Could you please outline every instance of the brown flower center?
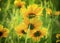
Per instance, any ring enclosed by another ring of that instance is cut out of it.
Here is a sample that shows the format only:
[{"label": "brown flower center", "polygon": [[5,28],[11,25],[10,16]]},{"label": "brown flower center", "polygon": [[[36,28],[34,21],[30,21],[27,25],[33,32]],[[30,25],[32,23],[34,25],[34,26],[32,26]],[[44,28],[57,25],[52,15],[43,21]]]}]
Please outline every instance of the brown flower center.
[{"label": "brown flower center", "polygon": [[20,31],[24,34],[26,34],[26,32],[24,30]]},{"label": "brown flower center", "polygon": [[39,37],[41,35],[40,31],[36,31],[34,34],[34,37]]},{"label": "brown flower center", "polygon": [[0,32],[0,36],[4,35],[3,34],[3,32]]},{"label": "brown flower center", "polygon": [[36,27],[34,25],[30,23],[28,26],[30,30],[32,30]]},{"label": "brown flower center", "polygon": [[28,16],[29,19],[31,19],[35,17],[36,15],[34,13],[30,13]]},{"label": "brown flower center", "polygon": [[22,6],[20,6],[22,5],[18,6],[19,10]]}]

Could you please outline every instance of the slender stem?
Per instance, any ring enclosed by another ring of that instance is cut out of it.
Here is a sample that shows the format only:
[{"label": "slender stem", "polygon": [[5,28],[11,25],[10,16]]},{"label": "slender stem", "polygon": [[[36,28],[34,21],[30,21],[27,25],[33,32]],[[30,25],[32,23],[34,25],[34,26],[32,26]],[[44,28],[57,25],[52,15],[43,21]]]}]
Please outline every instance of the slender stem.
[{"label": "slender stem", "polygon": [[[48,35],[50,43],[51,43],[51,38],[52,32],[50,32],[51,31],[53,30],[51,29],[50,28],[51,24],[51,20],[52,22],[51,18],[48,25],[48,29],[49,33],[51,35]],[[49,31],[49,29],[51,30]]]},{"label": "slender stem", "polygon": [[27,43],[28,35],[30,30],[28,29],[25,41],[25,43]]},{"label": "slender stem", "polygon": [[28,36],[30,31],[30,26],[29,26],[26,37],[25,42],[26,43],[27,43]]}]

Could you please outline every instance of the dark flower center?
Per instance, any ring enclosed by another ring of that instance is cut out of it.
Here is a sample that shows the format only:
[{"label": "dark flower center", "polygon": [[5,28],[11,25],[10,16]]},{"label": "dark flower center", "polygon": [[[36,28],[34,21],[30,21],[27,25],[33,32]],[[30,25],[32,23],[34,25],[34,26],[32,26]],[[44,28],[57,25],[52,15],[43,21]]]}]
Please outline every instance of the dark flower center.
[{"label": "dark flower center", "polygon": [[23,7],[21,6],[20,4],[19,8]]},{"label": "dark flower center", "polygon": [[22,6],[21,5],[16,8],[20,9]]},{"label": "dark flower center", "polygon": [[26,32],[24,30],[20,31],[24,34],[26,34]]},{"label": "dark flower center", "polygon": [[40,31],[36,31],[34,34],[35,37],[39,37],[41,35]]},{"label": "dark flower center", "polygon": [[2,34],[4,33],[0,32],[0,36],[4,35]]},{"label": "dark flower center", "polygon": [[29,30],[32,30],[36,27],[32,24],[30,24],[27,26],[31,29]]},{"label": "dark flower center", "polygon": [[28,16],[29,19],[31,19],[35,17],[36,15],[34,13],[30,13]]}]

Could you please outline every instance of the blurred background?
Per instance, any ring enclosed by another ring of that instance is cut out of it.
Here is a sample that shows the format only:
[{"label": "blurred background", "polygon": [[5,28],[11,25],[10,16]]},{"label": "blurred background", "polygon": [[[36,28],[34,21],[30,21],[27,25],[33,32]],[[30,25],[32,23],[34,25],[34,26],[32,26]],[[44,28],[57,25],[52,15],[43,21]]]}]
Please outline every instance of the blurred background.
[{"label": "blurred background", "polygon": [[[11,20],[11,17],[9,13],[13,11],[11,9],[12,8],[12,4],[14,4],[14,0],[10,0],[11,2],[10,2],[10,7],[8,8],[7,4],[9,4],[9,3],[7,2],[8,0],[0,0],[0,24],[3,24],[4,26],[7,27],[8,23],[6,22],[7,18],[9,18],[9,20]],[[53,22],[52,22],[52,37],[51,38],[52,39],[52,43],[56,43],[55,41],[58,40],[56,39],[56,34],[60,34],[60,15],[58,15],[58,17],[56,19],[53,20]],[[53,8],[55,8],[55,10],[60,12],[60,0],[51,0],[52,4],[53,4]],[[40,0],[36,0],[36,3],[38,4],[38,3],[41,3],[39,2]],[[26,0],[27,3],[29,3],[28,0]],[[4,12],[7,11],[8,12],[8,14]],[[42,3],[44,0],[42,0]],[[47,0],[47,1],[50,1],[50,0]],[[9,9],[9,11],[6,10]],[[7,14],[6,16],[5,14]],[[9,12],[9,11],[11,11]],[[7,7],[7,8],[6,7]],[[4,21],[5,20],[5,21]],[[3,23],[2,23],[3,22]],[[60,43],[60,42],[59,43]]]}]

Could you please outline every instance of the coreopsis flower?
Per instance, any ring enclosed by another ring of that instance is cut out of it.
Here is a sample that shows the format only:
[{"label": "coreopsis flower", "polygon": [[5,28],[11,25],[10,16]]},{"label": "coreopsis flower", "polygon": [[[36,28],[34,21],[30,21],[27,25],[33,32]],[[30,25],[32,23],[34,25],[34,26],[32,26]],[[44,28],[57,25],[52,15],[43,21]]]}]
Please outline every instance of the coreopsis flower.
[{"label": "coreopsis flower", "polygon": [[24,7],[25,6],[25,2],[20,0],[15,0],[14,3],[14,5],[20,8]]},{"label": "coreopsis flower", "polygon": [[47,33],[47,29],[45,28],[41,29],[37,29],[33,31],[35,32],[32,32],[29,34],[31,38],[35,41],[37,41],[44,37],[44,35],[45,37]]},{"label": "coreopsis flower", "polygon": [[38,6],[37,4],[31,4],[33,5],[29,5],[26,9],[25,7],[20,10],[21,14],[25,20],[30,20],[35,18],[39,18],[37,17],[42,15],[42,12],[43,8]]},{"label": "coreopsis flower", "polygon": [[19,24],[19,25],[15,27],[15,30],[18,36],[21,37],[25,35],[26,33],[27,35],[27,25],[24,23],[23,23]]},{"label": "coreopsis flower", "polygon": [[50,8],[46,8],[46,13],[50,15],[52,14],[52,10]]},{"label": "coreopsis flower", "polygon": [[56,16],[60,15],[60,11],[56,11],[55,14]]},{"label": "coreopsis flower", "polygon": [[1,26],[0,24],[0,37],[7,37],[9,32],[10,31],[6,28],[3,28],[2,24]]}]

